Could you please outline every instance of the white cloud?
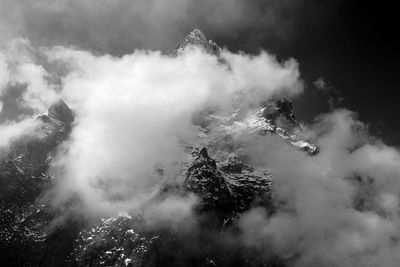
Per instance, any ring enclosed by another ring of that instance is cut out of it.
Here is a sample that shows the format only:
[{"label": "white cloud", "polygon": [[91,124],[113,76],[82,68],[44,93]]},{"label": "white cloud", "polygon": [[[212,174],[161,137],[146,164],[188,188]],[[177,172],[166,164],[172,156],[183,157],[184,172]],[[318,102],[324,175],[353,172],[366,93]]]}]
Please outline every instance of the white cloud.
[{"label": "white cloud", "polygon": [[[295,266],[397,266],[399,258],[397,251],[400,247],[396,240],[400,231],[398,200],[400,192],[400,168],[398,164],[400,157],[399,151],[370,138],[360,122],[356,120],[351,112],[344,110],[339,110],[322,117],[312,128],[322,152],[313,157],[306,156],[285,145],[278,146],[265,142],[256,144],[266,155],[257,154],[253,156],[262,157],[265,164],[274,171],[274,192],[278,207],[276,214],[269,219],[263,210],[258,209],[250,211],[242,217],[241,226],[244,232],[243,239],[245,243],[264,251],[272,251],[290,261]],[[262,162],[258,157],[257,162]]]},{"label": "white cloud", "polygon": [[119,58],[106,55],[97,56],[85,51],[57,47],[46,52],[50,61],[66,64],[70,72],[63,78],[61,95],[73,108],[77,116],[76,124],[65,154],[60,154],[58,165],[62,172],[57,194],[57,203],[65,201],[73,194],[78,194],[91,212],[112,213],[138,209],[163,182],[155,173],[156,166],[162,166],[168,179],[181,179],[179,162],[187,160],[181,143],[189,143],[197,133],[191,122],[193,113],[208,106],[221,109],[229,108],[236,94],[245,90],[252,91],[255,97],[251,101],[262,101],[274,93],[285,90],[287,94],[298,94],[302,89],[296,62],[292,60],[282,64],[278,63],[275,58],[264,52],[257,56],[239,55],[225,51],[221,54],[228,64],[221,64],[216,56],[210,55],[197,48],[189,48],[179,57],[169,57],[157,52],[139,50]]},{"label": "white cloud", "polygon": [[29,42],[24,39],[15,39],[9,43],[0,50],[0,112],[3,112],[4,105],[3,98],[4,94],[9,90],[13,90],[16,85],[26,86],[20,98],[15,100],[21,105],[30,108],[34,113],[30,116],[17,116],[16,120],[9,120],[3,117],[0,126],[0,134],[1,138],[0,145],[0,153],[2,158],[6,152],[7,153],[12,143],[20,138],[24,136],[37,136],[36,130],[39,123],[36,119],[37,114],[44,113],[52,101],[54,101],[56,93],[49,85],[46,81],[46,72],[43,67],[37,64],[34,59]]},{"label": "white cloud", "polygon": [[4,70],[3,74],[4,78],[0,77],[0,85],[2,89],[0,92],[0,97],[8,90],[13,90],[18,87],[24,88],[21,95],[15,100],[20,105],[26,108],[30,108],[35,115],[45,113],[50,105],[52,103],[58,99],[58,94],[56,90],[56,85],[50,81],[50,76],[45,67],[45,62],[40,62],[39,57],[42,56],[40,51],[33,48],[28,39],[14,39],[4,46],[3,55],[0,54],[0,69]]}]

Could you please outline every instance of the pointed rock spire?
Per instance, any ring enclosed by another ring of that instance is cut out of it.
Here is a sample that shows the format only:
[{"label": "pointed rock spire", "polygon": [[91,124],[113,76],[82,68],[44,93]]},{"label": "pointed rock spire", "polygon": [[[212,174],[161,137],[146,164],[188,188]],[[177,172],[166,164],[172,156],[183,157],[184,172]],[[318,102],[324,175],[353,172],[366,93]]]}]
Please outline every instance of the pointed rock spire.
[{"label": "pointed rock spire", "polygon": [[235,210],[233,203],[232,198],[225,180],[221,173],[217,168],[215,160],[209,157],[207,149],[204,147],[199,151],[197,156],[187,170],[185,185],[186,189],[198,195],[200,199],[199,207],[197,207],[198,211],[218,211],[221,221],[233,215]]},{"label": "pointed rock spire", "polygon": [[218,55],[221,49],[214,41],[210,40],[207,39],[205,35],[201,30],[196,28],[184,37],[184,39],[177,44],[175,51],[178,53],[186,47],[191,45],[194,46],[198,46],[203,48],[209,53],[213,54]]},{"label": "pointed rock spire", "polygon": [[177,44],[177,49],[187,47],[185,46],[192,45],[197,45],[207,48],[208,42],[208,41],[204,34],[201,30],[197,29],[195,29],[185,36],[183,40]]}]

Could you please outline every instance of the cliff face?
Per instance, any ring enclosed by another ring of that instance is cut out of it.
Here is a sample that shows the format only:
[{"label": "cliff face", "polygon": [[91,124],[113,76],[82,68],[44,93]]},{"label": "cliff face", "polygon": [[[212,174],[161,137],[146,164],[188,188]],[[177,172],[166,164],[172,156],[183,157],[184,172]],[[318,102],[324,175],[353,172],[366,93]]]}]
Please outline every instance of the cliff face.
[{"label": "cliff face", "polygon": [[[207,111],[201,111],[193,116],[193,123],[201,132],[193,144],[184,144],[190,160],[182,169],[185,174],[185,180],[182,184],[166,185],[160,192],[159,197],[171,194],[195,194],[199,200],[194,209],[197,226],[196,231],[189,232],[169,229],[165,227],[148,228],[140,216],[123,216],[104,218],[89,222],[68,221],[61,226],[52,227],[51,223],[57,212],[49,209],[40,199],[45,190],[52,186],[53,177],[49,172],[53,158],[59,145],[67,140],[73,128],[74,114],[64,101],[57,102],[49,108],[48,114],[39,117],[41,136],[34,139],[21,140],[14,145],[7,159],[0,163],[0,262],[5,266],[284,266],[283,262],[273,257],[267,260],[261,260],[253,251],[231,242],[238,229],[235,224],[242,213],[253,207],[263,207],[269,214],[274,212],[272,192],[273,174],[267,169],[252,166],[243,153],[241,145],[234,142],[232,138],[232,127],[239,124],[255,138],[267,135],[275,135],[301,150],[312,155],[318,152],[318,148],[310,142],[298,135],[299,127],[292,109],[292,102],[285,98],[275,97],[263,103],[252,113],[237,117],[237,110],[224,117],[218,117]],[[218,56],[222,49],[212,41],[207,39],[201,31],[196,29],[179,42],[171,56],[175,56],[188,46],[200,46],[208,52]]]},{"label": "cliff face", "polygon": [[3,266],[45,266],[66,265],[66,260],[72,248],[72,242],[77,231],[75,223],[67,224],[56,229],[49,230],[50,223],[54,215],[45,204],[40,202],[40,196],[52,185],[53,177],[49,172],[50,164],[58,146],[69,137],[72,127],[73,116],[72,112],[64,102],[59,102],[49,107],[49,115],[43,115],[37,118],[40,122],[39,130],[41,136],[32,138],[25,138],[14,143],[7,159],[0,163],[0,248],[1,252],[0,259]]}]

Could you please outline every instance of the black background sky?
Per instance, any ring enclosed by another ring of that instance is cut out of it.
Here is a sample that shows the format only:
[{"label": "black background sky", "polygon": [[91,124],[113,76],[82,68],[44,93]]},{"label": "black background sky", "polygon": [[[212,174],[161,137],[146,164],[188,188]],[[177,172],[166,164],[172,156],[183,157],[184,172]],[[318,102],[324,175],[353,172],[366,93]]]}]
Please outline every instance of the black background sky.
[{"label": "black background sky", "polygon": [[[400,145],[400,126],[398,117],[400,104],[397,92],[400,88],[399,61],[399,43],[397,39],[399,34],[398,9],[394,3],[386,2],[349,0],[337,2],[327,7],[327,1],[313,1],[312,5],[304,5],[298,10],[296,19],[289,34],[280,38],[265,38],[257,41],[249,36],[255,36],[255,32],[245,32],[238,38],[224,40],[231,48],[254,52],[259,47],[254,43],[259,42],[263,48],[272,52],[282,58],[294,57],[299,61],[301,73],[306,85],[305,93],[295,103],[296,112],[302,119],[310,122],[318,112],[328,111],[327,99],[331,97],[337,99],[342,97],[344,101],[335,101],[335,106],[348,108],[358,113],[360,119],[368,124],[372,132],[382,138],[387,143],[394,145]],[[323,76],[331,92],[322,92],[316,89],[312,82]]]}]

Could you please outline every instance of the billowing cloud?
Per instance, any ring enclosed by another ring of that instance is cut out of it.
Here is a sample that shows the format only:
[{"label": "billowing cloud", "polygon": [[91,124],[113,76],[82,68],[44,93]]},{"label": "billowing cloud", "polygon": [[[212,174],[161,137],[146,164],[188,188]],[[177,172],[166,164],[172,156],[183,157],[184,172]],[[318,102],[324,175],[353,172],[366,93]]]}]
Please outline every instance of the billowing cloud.
[{"label": "billowing cloud", "polygon": [[[62,79],[62,96],[73,108],[77,117],[71,139],[66,145],[66,152],[60,154],[57,165],[62,171],[60,182],[54,203],[64,202],[74,194],[78,194],[91,212],[108,213],[136,210],[152,197],[155,190],[168,179],[175,180],[183,179],[179,162],[187,162],[184,146],[192,142],[198,133],[192,122],[193,113],[210,106],[221,112],[230,108],[237,93],[251,92],[253,104],[266,99],[273,94],[284,91],[290,95],[298,94],[302,89],[296,62],[293,59],[281,64],[272,56],[264,52],[257,56],[251,56],[244,54],[234,54],[228,51],[222,51],[223,64],[215,55],[211,55],[198,48],[189,48],[176,57],[166,56],[159,52],[137,50],[132,54],[119,58],[108,55],[98,56],[86,51],[57,47],[46,52],[49,61],[63,65],[69,71]],[[159,166],[165,171],[161,178],[155,171]]]},{"label": "billowing cloud", "polygon": [[[167,56],[158,51],[135,50],[132,54],[116,56],[63,46],[35,48],[28,39],[17,38],[5,41],[1,55],[1,68],[5,70],[2,79],[3,96],[7,91],[17,88],[21,91],[15,100],[17,105],[30,111],[20,120],[34,119],[38,115],[46,112],[47,107],[61,96],[72,108],[77,116],[71,138],[57,159],[55,170],[60,172],[58,185],[52,202],[60,205],[78,194],[89,213],[115,213],[140,209],[156,192],[162,181],[155,171],[159,165],[164,169],[164,176],[176,179],[182,176],[177,162],[185,161],[184,144],[193,140],[197,133],[191,122],[193,113],[207,107],[223,110],[229,109],[237,93],[250,92],[253,97],[248,102],[262,101],[275,93],[284,91],[289,95],[298,94],[302,89],[297,63],[294,59],[282,63],[266,52],[253,56],[222,51],[221,58],[196,48],[189,48],[176,57]],[[156,1],[117,2],[99,1],[82,2],[70,0],[54,2],[42,1],[15,3],[5,1],[4,5],[10,7],[10,11],[6,17],[10,22],[14,16],[19,19],[10,26],[10,31],[18,33],[38,34],[29,22],[29,16],[42,16],[51,20],[53,15],[58,19],[69,18],[72,30],[68,33],[74,34],[74,27],[85,28],[81,12],[90,8],[94,17],[89,19],[100,22],[93,28],[87,28],[88,32],[98,34],[108,42],[109,33],[103,35],[102,23],[107,20],[105,14],[121,11],[132,12],[143,19],[144,14],[157,19],[157,25],[163,25],[161,14],[166,2]],[[176,0],[168,3],[178,8],[173,10],[182,16],[182,9],[195,4],[189,1]],[[225,1],[217,3],[235,14],[243,3],[232,5]],[[47,28],[58,23],[47,23],[37,27],[50,35],[57,30]],[[169,14],[164,17],[169,21],[174,18],[175,14]],[[159,36],[153,32],[150,36]],[[124,43],[118,38],[117,43]],[[102,30],[97,33],[96,27]],[[182,36],[173,39],[178,41]],[[134,35],[135,40],[141,39]]]},{"label": "billowing cloud", "polygon": [[398,241],[400,226],[399,222],[398,205],[400,190],[400,169],[398,163],[400,159],[399,151],[370,138],[364,125],[355,119],[354,114],[345,110],[339,110],[319,118],[318,122],[312,127],[312,131],[317,137],[321,151],[316,157],[308,157],[284,145],[275,146],[275,142],[256,143],[258,147],[265,146],[261,149],[265,154],[256,153],[258,165],[264,160],[264,164],[271,168],[275,174],[274,179],[274,190],[278,212],[269,218],[264,209],[253,209],[241,218],[241,226],[245,243],[262,251],[272,251],[297,266],[397,266],[399,259],[398,252],[400,248]]},{"label": "billowing cloud", "polygon": [[[0,156],[3,157],[10,147],[12,143],[22,137],[32,137],[38,135],[37,128],[40,123],[36,118],[37,115],[45,112],[50,104],[57,98],[57,94],[47,81],[48,74],[42,66],[36,63],[29,42],[25,39],[14,39],[0,50],[0,133],[1,137],[0,148]],[[3,109],[5,108],[4,97],[10,90],[14,90],[21,87],[24,88],[18,98],[11,101],[17,106],[28,109],[29,114],[24,114],[16,112],[11,120],[4,115]]]},{"label": "billowing cloud", "polygon": [[0,50],[0,67],[3,71],[2,73],[3,77],[0,77],[0,85],[2,89],[0,92],[0,97],[4,95],[7,90],[13,90],[17,87],[22,87],[23,89],[21,94],[16,101],[22,106],[31,109],[32,113],[39,114],[43,113],[46,111],[50,104],[57,100],[57,86],[50,81],[51,77],[45,68],[44,64],[40,62],[41,52],[34,50],[28,39],[22,39],[18,38],[12,40],[4,46],[4,49]]}]

